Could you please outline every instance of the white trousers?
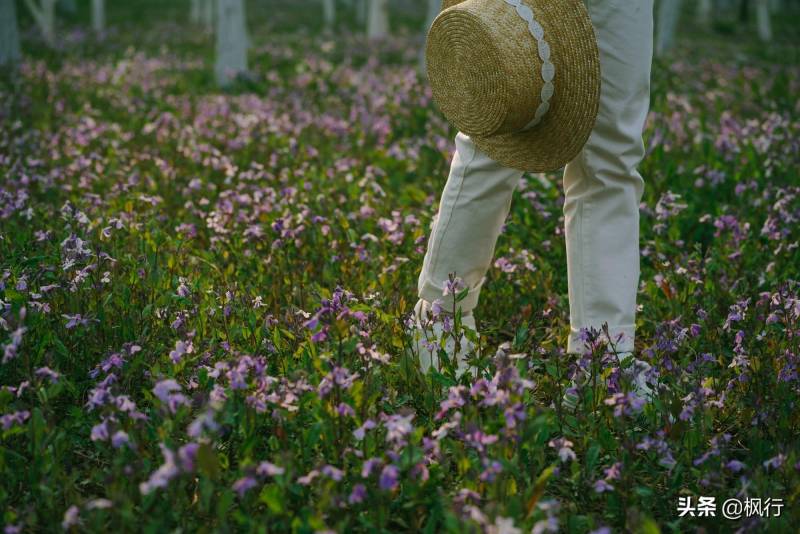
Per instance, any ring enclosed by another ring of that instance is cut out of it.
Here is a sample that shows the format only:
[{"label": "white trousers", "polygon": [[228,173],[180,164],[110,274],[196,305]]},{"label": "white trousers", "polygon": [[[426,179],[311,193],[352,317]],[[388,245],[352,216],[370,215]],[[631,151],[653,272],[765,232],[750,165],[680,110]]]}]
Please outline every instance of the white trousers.
[{"label": "white trousers", "polygon": [[[579,337],[580,329],[608,324],[611,338],[620,352],[632,352],[635,332],[636,295],[639,281],[639,205],[645,183],[636,168],[645,154],[642,134],[649,106],[651,64],[653,43],[653,0],[585,0],[594,26],[599,48],[602,80],[599,112],[595,126],[582,152],[565,167],[563,177],[570,327],[567,349],[569,353],[583,353],[584,343]],[[452,272],[462,279],[469,289],[467,297],[459,303],[463,314],[468,314],[477,306],[481,287],[492,261],[497,239],[510,209],[513,194],[524,172],[500,165],[476,147],[467,135],[460,133],[455,138],[456,149],[432,229],[418,282],[418,297],[429,302],[439,299],[451,310],[453,296],[443,297],[443,283]]]}]

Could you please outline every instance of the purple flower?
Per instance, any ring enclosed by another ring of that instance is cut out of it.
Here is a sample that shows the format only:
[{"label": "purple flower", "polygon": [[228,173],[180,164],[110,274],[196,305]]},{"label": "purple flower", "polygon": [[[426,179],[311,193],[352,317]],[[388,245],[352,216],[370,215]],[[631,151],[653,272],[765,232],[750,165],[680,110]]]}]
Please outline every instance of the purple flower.
[{"label": "purple flower", "polygon": [[61,316],[68,320],[64,327],[69,330],[78,326],[86,326],[93,319],[85,318],[80,314],[71,315],[65,314]]},{"label": "purple flower", "polygon": [[498,461],[494,460],[490,462],[487,461],[488,465],[484,470],[479,476],[479,480],[486,482],[493,482],[498,474],[503,471],[502,464]]},{"label": "purple flower", "polygon": [[194,347],[190,339],[189,341],[178,340],[175,345],[175,349],[169,352],[169,356],[173,363],[175,364],[179,363],[182,359],[184,355],[190,354],[194,352]]},{"label": "purple flower", "polygon": [[382,463],[381,459],[377,457],[373,457],[364,461],[362,467],[361,476],[364,478],[368,478],[374,468]]},{"label": "purple flower", "polygon": [[746,468],[746,464],[738,460],[734,459],[725,464],[726,468],[734,472],[735,473],[740,471]]},{"label": "purple flower", "polygon": [[173,452],[162,443],[158,443],[164,457],[164,463],[151,475],[147,481],[140,483],[139,487],[140,491],[143,495],[147,495],[157,488],[162,488],[166,487],[170,480],[179,474],[179,470],[175,460],[175,456]]},{"label": "purple flower", "polygon": [[319,475],[319,470],[313,469],[305,475],[297,479],[297,482],[302,485],[309,485],[313,480],[315,478]]},{"label": "purple flower", "polygon": [[96,425],[92,428],[91,433],[91,441],[104,441],[108,440],[109,436],[107,421],[103,421],[103,422]]},{"label": "purple flower", "polygon": [[441,299],[434,299],[431,304],[430,310],[434,319],[440,316],[444,310],[443,303]]},{"label": "purple flower", "polygon": [[177,290],[177,294],[181,297],[186,297],[190,296],[191,292],[189,288],[186,283],[188,281],[184,277],[180,277],[180,282],[179,286]]},{"label": "purple flower", "polygon": [[35,371],[36,376],[41,378],[45,378],[45,377],[49,379],[51,383],[57,383],[60,376],[60,374],[52,370],[48,367],[41,367]]},{"label": "purple flower", "polygon": [[111,438],[111,443],[114,448],[120,448],[124,445],[129,445],[130,443],[129,437],[127,433],[119,429]]},{"label": "purple flower", "polygon": [[449,278],[443,282],[443,296],[451,295],[455,295],[457,294],[466,287],[463,280],[459,277],[454,277],[452,280]]},{"label": "purple flower", "polygon": [[240,498],[244,497],[245,493],[257,485],[257,480],[250,476],[245,476],[235,481],[232,487],[233,490],[236,491]]},{"label": "purple flower", "polygon": [[616,462],[604,470],[606,475],[606,480],[617,480],[621,477],[621,472],[622,462]]},{"label": "purple flower", "polygon": [[498,441],[499,437],[495,434],[486,434],[481,431],[476,429],[475,431],[464,435],[464,440],[466,444],[471,446],[477,450],[479,454],[483,455],[487,451],[487,446]]},{"label": "purple flower", "polygon": [[335,481],[339,481],[343,478],[344,472],[334,466],[330,465],[324,465],[321,471],[324,475],[330,478]]},{"label": "purple flower", "polygon": [[257,466],[256,473],[260,476],[274,476],[283,474],[286,470],[282,467],[280,467],[267,461],[263,461]]},{"label": "purple flower", "polygon": [[189,400],[181,393],[177,393],[181,390],[181,386],[173,379],[167,379],[158,382],[152,390],[155,395],[162,403],[167,404],[171,413],[175,413],[180,405],[189,405]]},{"label": "purple flower", "polygon": [[387,430],[386,441],[400,444],[404,443],[404,439],[413,429],[413,425],[411,425],[411,421],[414,417],[414,413],[404,416],[398,414],[394,414],[387,417],[384,422],[384,425]]},{"label": "purple flower", "polygon": [[558,449],[558,455],[562,462],[566,462],[569,460],[576,460],[576,455],[572,449],[573,443],[570,441],[562,437],[556,439],[550,440],[549,445],[550,447]]},{"label": "purple flower", "polygon": [[181,386],[173,379],[167,379],[159,382],[156,385],[153,389],[153,392],[160,401],[164,403],[168,403],[170,399],[171,394],[176,391],[181,391]]},{"label": "purple flower", "polygon": [[365,436],[365,431],[369,429],[375,428],[377,426],[375,422],[371,419],[367,419],[362,425],[353,431],[353,434],[356,440],[361,441]]},{"label": "purple flower", "polygon": [[21,344],[22,346],[23,336],[27,329],[24,327],[18,327],[11,335],[8,343],[4,347],[4,356],[2,362],[3,364],[17,357]]},{"label": "purple flower", "polygon": [[599,479],[593,484],[594,491],[598,493],[602,493],[608,491],[613,491],[614,487],[605,480],[603,479]]},{"label": "purple flower", "polygon": [[397,487],[398,483],[399,469],[393,464],[387,464],[382,470],[379,481],[379,487],[383,490],[393,490]]},{"label": "purple flower", "polygon": [[785,461],[787,457],[782,453],[781,453],[763,462],[763,466],[766,468],[770,468],[777,469],[781,467]]},{"label": "purple flower", "polygon": [[4,415],[0,418],[0,422],[4,430],[8,430],[10,428],[15,424],[21,425],[26,420],[30,417],[30,412],[27,410],[23,410]]},{"label": "purple flower", "polygon": [[[544,532],[558,532],[558,517],[553,515],[549,515],[546,519],[541,519],[534,524],[531,530],[531,534],[541,534]],[[501,531],[504,532],[514,532],[512,531]]]},{"label": "purple flower", "polygon": [[198,438],[202,433],[204,429],[212,432],[216,431],[219,427],[218,423],[214,419],[214,413],[212,409],[208,409],[199,415],[187,428],[187,434],[193,438]]},{"label": "purple flower", "polygon": [[640,412],[643,407],[646,403],[645,399],[640,397],[633,392],[625,393],[618,392],[607,398],[603,401],[607,405],[614,406],[614,413],[615,417],[620,417],[623,415],[631,415]]},{"label": "purple flower", "polygon": [[355,410],[348,404],[343,402],[338,405],[336,409],[339,416],[351,416],[349,417],[355,416]]},{"label": "purple flower", "polygon": [[199,447],[199,444],[192,442],[180,447],[178,451],[178,456],[182,470],[186,472],[193,472],[195,468],[195,464]]},{"label": "purple flower", "polygon": [[65,512],[61,525],[64,530],[68,530],[69,528],[78,524],[79,520],[79,508],[75,505],[71,505]]},{"label": "purple flower", "polygon": [[353,488],[348,498],[348,503],[352,504],[356,504],[362,502],[365,498],[367,493],[366,488],[364,484],[358,483],[353,486]]}]

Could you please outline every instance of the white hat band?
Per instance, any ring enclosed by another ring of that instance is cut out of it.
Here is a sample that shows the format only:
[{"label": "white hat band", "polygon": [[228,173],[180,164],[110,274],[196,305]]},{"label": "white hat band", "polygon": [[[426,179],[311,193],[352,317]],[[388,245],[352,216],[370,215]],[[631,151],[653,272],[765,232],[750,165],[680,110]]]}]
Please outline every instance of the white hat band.
[{"label": "white hat band", "polygon": [[553,81],[555,73],[555,66],[550,60],[550,47],[548,43],[544,38],[544,31],[542,27],[535,18],[532,10],[520,0],[504,0],[506,3],[515,8],[516,13],[526,22],[529,32],[537,42],[538,54],[542,62],[541,69],[541,76],[544,82],[540,95],[540,103],[536,111],[533,119],[519,131],[525,131],[539,124],[549,109],[550,107],[550,100],[554,93],[554,88]]}]

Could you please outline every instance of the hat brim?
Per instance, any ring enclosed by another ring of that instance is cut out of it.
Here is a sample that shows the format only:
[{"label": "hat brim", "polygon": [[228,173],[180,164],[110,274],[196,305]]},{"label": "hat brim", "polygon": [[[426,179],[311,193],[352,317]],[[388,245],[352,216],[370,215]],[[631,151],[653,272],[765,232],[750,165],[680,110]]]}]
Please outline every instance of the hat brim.
[{"label": "hat brim", "polygon": [[[558,170],[575,158],[586,143],[594,127],[599,109],[601,81],[599,53],[594,30],[587,9],[581,0],[548,0],[534,3],[525,0],[534,10],[540,23],[546,28],[546,37],[551,49],[551,59],[556,66],[554,82],[556,90],[550,102],[550,108],[538,125],[526,131],[485,136],[470,136],[476,146],[502,165],[520,170],[534,172],[546,172]],[[538,61],[538,57],[530,59],[532,63]],[[444,5],[455,5],[454,1]]]}]

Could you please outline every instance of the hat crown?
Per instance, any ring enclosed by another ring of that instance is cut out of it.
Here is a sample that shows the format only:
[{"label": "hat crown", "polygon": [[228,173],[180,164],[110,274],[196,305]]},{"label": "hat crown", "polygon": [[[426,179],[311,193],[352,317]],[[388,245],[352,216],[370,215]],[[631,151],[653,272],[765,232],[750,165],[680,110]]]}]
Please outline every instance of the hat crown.
[{"label": "hat crown", "polygon": [[[541,75],[543,63],[540,52],[540,42],[549,47],[545,41],[535,38],[527,22],[518,11],[529,10],[528,18],[535,21],[535,5],[527,0],[466,0],[447,7],[439,14],[430,29],[426,51],[428,74],[434,98],[447,119],[466,135],[483,136],[515,132],[534,125],[549,106],[550,98],[554,96],[552,83],[547,84]],[[547,34],[547,29],[535,22],[538,32]],[[546,96],[548,106],[540,107]]]}]

